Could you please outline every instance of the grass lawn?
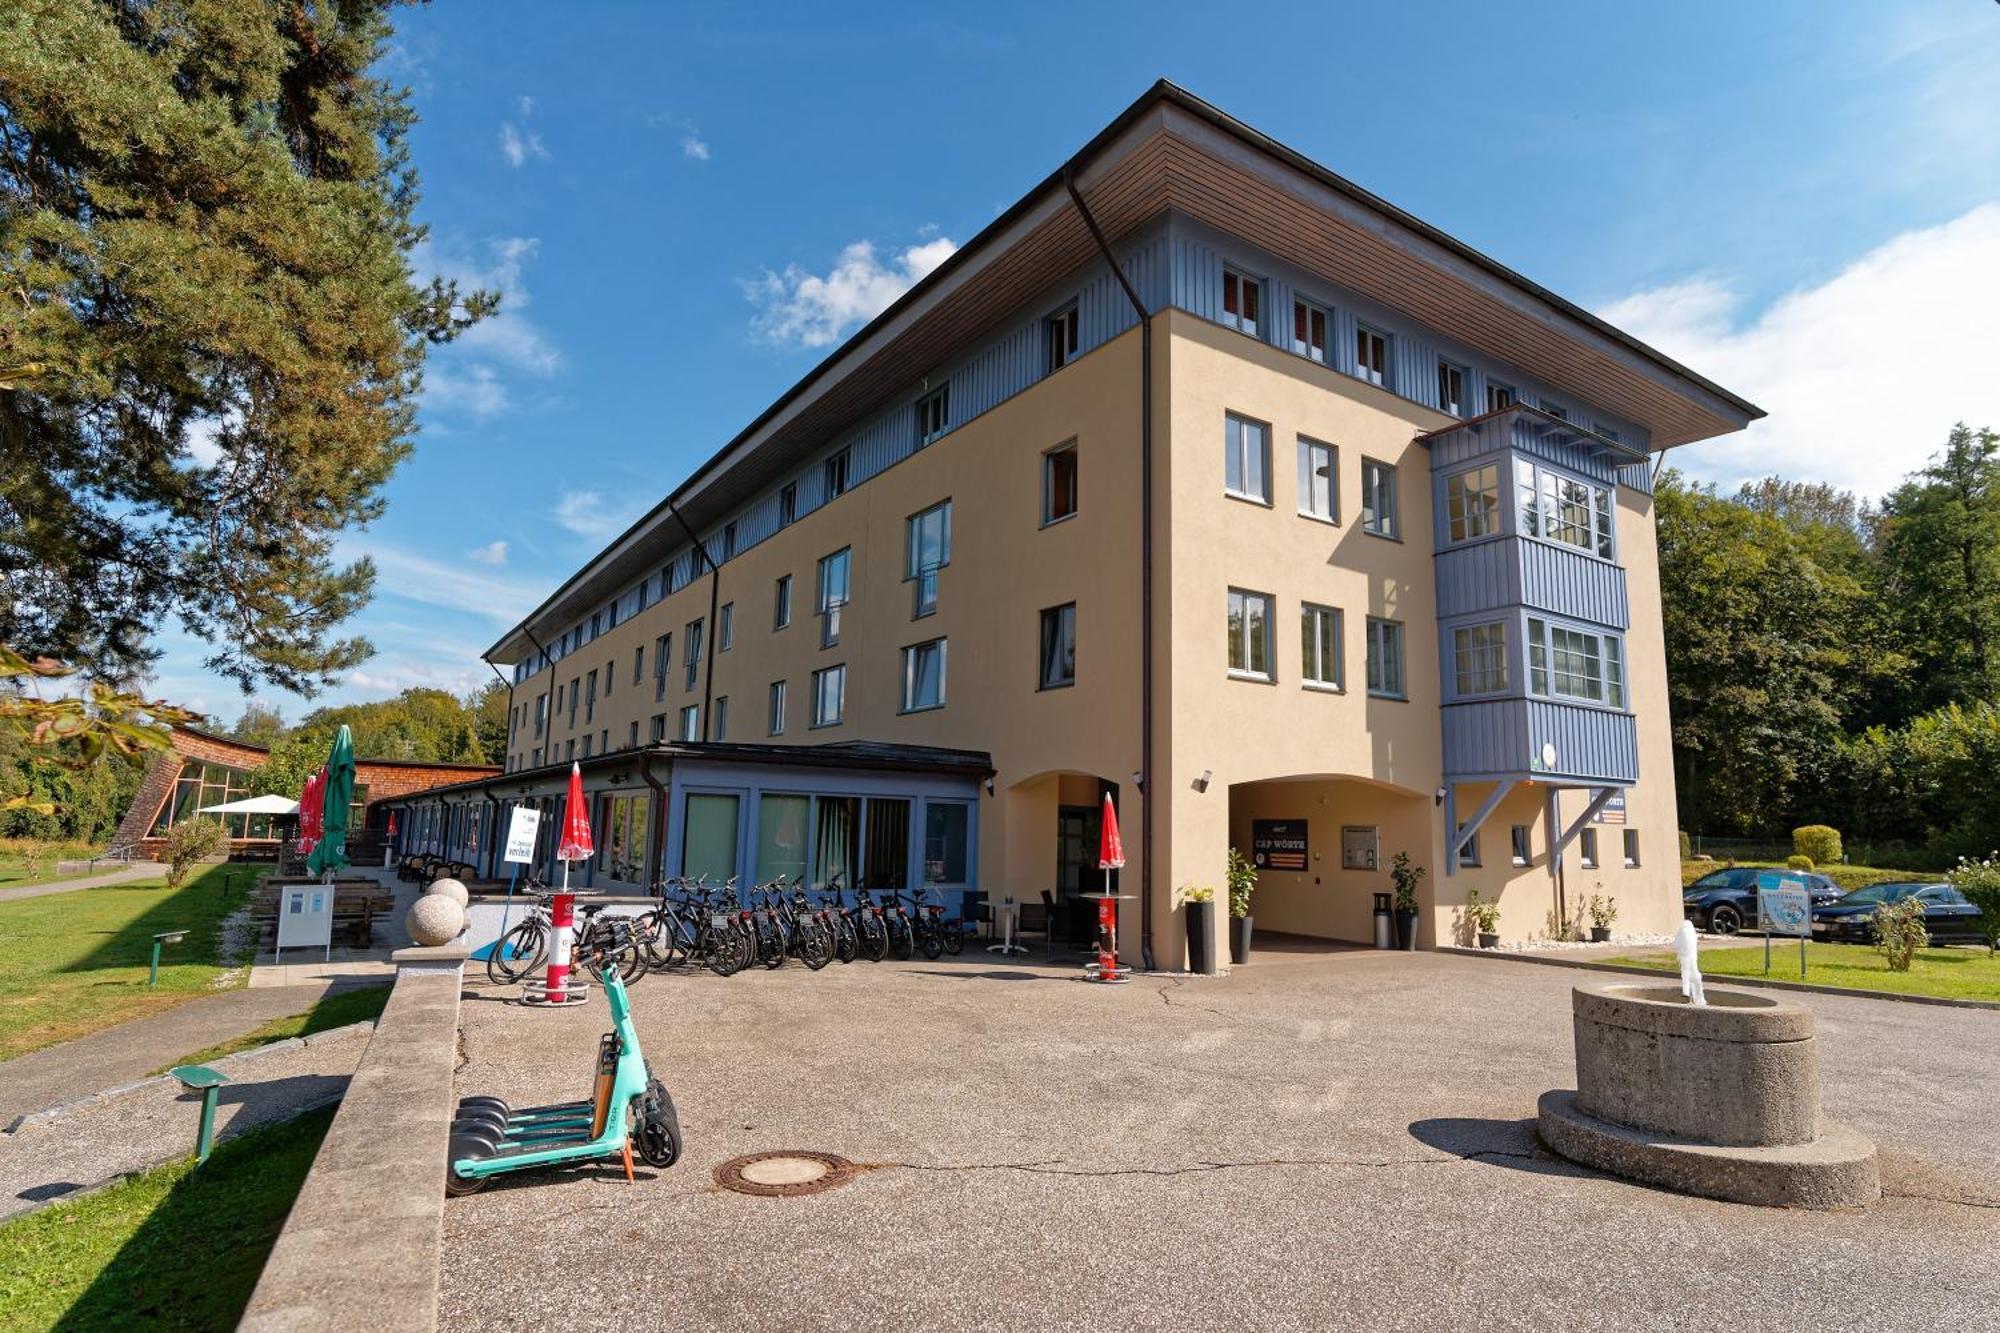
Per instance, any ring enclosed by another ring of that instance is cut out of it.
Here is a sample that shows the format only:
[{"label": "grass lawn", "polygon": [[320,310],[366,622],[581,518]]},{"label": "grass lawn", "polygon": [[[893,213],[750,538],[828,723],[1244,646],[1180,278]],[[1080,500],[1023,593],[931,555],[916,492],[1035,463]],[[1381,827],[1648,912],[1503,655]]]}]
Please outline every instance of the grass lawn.
[{"label": "grass lawn", "polygon": [[[1983,948],[1962,947],[1919,950],[1908,973],[1889,972],[1885,958],[1871,946],[1814,942],[1807,945],[1805,981],[1821,985],[1952,998],[2000,1001],[2000,959]],[[1759,944],[1701,949],[1700,964],[1704,977],[1764,977],[1764,946]],[[1795,939],[1774,939],[1771,943],[1771,979],[1801,981],[1798,944]],[[1678,964],[1669,953],[1612,958],[1605,961],[1677,972]]]},{"label": "grass lawn", "polygon": [[[1945,878],[1941,872],[1916,871],[1842,864],[1816,867],[1814,872],[1829,877],[1843,893],[1875,883],[1894,881],[1937,881]],[[1785,869],[1785,861],[1685,861],[1680,868],[1684,888],[1701,876],[1730,865]]]},{"label": "grass lawn", "polygon": [[[24,886],[64,878],[80,878],[90,872],[74,870],[58,871],[60,861],[85,859],[98,849],[90,845],[77,843],[46,843],[42,845],[39,858],[32,858],[28,852],[27,839],[0,839],[0,889]],[[120,867],[106,862],[99,873],[110,873]],[[28,868],[31,858],[37,862],[33,872]]]},{"label": "grass lawn", "polygon": [[227,1055],[294,1037],[300,1037],[378,1018],[386,1004],[392,988],[386,984],[331,990],[306,1011],[273,1020],[254,1030],[227,1042],[165,1062],[154,1073],[164,1073],[178,1065],[204,1064]]},{"label": "grass lawn", "polygon": [[330,1108],[222,1143],[198,1170],[189,1157],[71,1202],[59,1203],[0,1226],[0,1333],[31,1330],[144,1328],[208,1330],[235,1328],[334,1113]]},{"label": "grass lawn", "polygon": [[[218,959],[220,921],[246,900],[263,870],[218,864],[194,874],[176,891],[157,880],[70,891],[0,903],[0,1062],[212,993],[224,966]],[[183,942],[164,946],[157,990],[146,987],[153,934],[171,930],[189,931]]]}]

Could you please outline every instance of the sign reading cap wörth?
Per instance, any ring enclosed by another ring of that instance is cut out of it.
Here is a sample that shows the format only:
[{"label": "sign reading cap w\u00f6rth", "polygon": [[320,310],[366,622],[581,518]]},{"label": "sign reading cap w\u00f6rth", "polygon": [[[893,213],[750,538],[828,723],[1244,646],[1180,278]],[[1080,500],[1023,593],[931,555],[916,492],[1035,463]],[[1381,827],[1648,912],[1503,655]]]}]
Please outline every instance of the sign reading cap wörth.
[{"label": "sign reading cap w\u00f6rth", "polygon": [[1306,820],[1252,820],[1251,859],[1255,868],[1285,871],[1305,871],[1308,867],[1308,826]]}]

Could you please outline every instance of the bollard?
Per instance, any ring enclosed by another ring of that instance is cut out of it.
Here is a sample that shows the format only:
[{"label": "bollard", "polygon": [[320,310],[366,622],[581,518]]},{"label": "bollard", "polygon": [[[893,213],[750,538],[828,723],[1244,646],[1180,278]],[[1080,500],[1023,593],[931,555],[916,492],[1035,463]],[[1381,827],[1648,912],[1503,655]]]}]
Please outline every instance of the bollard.
[{"label": "bollard", "polygon": [[205,1162],[212,1151],[214,1118],[221,1085],[228,1081],[227,1077],[214,1069],[204,1066],[179,1066],[169,1072],[186,1090],[202,1092],[202,1100],[196,1148],[197,1163]]},{"label": "bollard", "polygon": [[185,940],[186,930],[161,932],[154,935],[149,973],[148,989],[156,988],[162,944],[177,944]]}]

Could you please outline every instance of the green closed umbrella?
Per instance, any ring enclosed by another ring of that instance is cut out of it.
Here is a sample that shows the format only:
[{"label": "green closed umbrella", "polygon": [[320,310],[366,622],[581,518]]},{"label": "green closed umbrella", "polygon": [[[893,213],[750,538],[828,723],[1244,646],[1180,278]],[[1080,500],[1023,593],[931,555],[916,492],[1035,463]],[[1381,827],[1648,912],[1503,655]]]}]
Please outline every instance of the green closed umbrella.
[{"label": "green closed umbrella", "polygon": [[347,725],[342,724],[334,738],[325,767],[326,780],[323,791],[323,820],[320,835],[307,860],[307,870],[313,874],[329,874],[348,865],[345,848],[355,781],[355,764],[351,734]]}]

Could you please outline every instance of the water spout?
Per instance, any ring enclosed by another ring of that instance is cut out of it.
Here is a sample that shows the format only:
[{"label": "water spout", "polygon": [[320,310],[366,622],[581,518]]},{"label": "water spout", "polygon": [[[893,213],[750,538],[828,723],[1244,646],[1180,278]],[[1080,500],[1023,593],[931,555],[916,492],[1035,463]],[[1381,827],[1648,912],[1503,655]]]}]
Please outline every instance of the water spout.
[{"label": "water spout", "polygon": [[1701,973],[1698,964],[1698,944],[1695,929],[1690,922],[1682,920],[1674,936],[1673,948],[1679,963],[1682,994],[1695,1006],[1706,1006]]}]

